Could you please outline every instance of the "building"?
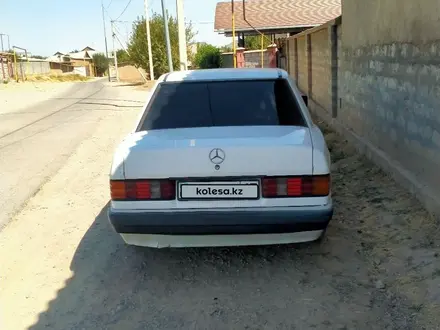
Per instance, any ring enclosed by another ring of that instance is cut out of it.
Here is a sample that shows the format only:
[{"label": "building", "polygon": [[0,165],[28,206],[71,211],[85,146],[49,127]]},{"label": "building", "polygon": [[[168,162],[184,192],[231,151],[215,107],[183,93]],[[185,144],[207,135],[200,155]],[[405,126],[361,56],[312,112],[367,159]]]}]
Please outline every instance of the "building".
[{"label": "building", "polygon": [[[240,66],[261,67],[273,65],[283,68],[287,67],[286,49],[288,37],[318,26],[341,15],[341,0],[249,0],[244,2],[240,1],[234,1],[235,25],[235,32],[238,39],[237,46],[246,49],[245,36],[254,36],[262,34],[269,39],[271,43],[276,45],[277,49],[275,54],[276,60],[270,60],[267,52],[260,50],[251,52],[246,50],[244,57],[238,54],[237,60]],[[233,36],[232,23],[232,1],[217,3],[215,18],[215,31],[228,37]],[[223,56],[223,63],[228,66],[232,65],[234,55],[230,53]]]},{"label": "building", "polygon": [[62,73],[70,72],[78,74],[85,76],[95,76],[95,71],[93,63],[93,55],[99,52],[89,46],[87,46],[80,51],[68,53],[58,52],[51,56],[46,59],[50,62],[50,66],[52,70],[61,70]]},{"label": "building", "polygon": [[[247,0],[243,9],[243,1],[234,1],[235,21],[235,30],[239,38],[243,38],[244,35],[260,35],[255,29],[268,36],[273,40],[277,37],[292,35],[320,25],[341,15],[341,0]],[[228,37],[232,37],[232,5],[231,1],[217,3],[215,18],[215,31]],[[245,12],[246,20],[243,17]]]}]

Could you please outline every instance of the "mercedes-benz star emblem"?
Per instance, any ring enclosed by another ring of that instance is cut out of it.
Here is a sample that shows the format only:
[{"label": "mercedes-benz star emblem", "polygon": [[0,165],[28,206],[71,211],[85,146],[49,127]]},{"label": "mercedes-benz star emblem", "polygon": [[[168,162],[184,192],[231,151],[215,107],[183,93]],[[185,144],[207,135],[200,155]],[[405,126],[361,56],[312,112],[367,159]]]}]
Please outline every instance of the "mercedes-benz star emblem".
[{"label": "mercedes-benz star emblem", "polygon": [[210,151],[209,158],[212,163],[218,165],[224,162],[225,158],[225,153],[222,149],[216,148]]}]

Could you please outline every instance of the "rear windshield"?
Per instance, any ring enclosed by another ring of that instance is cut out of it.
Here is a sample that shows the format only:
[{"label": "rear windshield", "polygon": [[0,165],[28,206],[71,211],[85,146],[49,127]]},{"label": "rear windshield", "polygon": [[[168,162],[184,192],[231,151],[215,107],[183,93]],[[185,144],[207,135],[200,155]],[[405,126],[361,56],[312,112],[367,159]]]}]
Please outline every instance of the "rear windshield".
[{"label": "rear windshield", "polygon": [[164,129],[222,126],[266,126],[270,125],[293,126],[307,126],[295,97],[287,81],[283,79],[272,80],[201,82],[166,83],[159,85],[147,109],[146,115],[138,127],[138,131]]}]

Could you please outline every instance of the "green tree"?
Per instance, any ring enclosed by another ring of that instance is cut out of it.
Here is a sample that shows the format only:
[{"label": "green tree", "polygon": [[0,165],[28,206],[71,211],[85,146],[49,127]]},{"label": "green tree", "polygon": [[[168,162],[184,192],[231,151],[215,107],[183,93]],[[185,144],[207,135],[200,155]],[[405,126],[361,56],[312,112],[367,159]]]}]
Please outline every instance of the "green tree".
[{"label": "green tree", "polygon": [[[164,30],[164,20],[162,16],[155,13],[150,20],[150,28],[152,44],[152,52],[155,78],[169,71]],[[147,72],[149,72],[149,62],[146,32],[145,18],[138,18],[133,24],[133,32],[130,40],[128,49],[130,54],[130,58],[135,66],[143,68]],[[169,30],[172,56],[174,69],[179,69],[178,33],[177,19],[169,15]],[[191,23],[186,28],[186,34],[187,44],[190,44],[195,35]]]},{"label": "green tree", "polygon": [[[261,36],[259,35],[257,36],[246,36],[244,41],[245,43],[245,48],[248,50],[261,50]],[[264,37],[263,40],[263,49],[267,49],[267,48],[271,43],[269,38],[268,37]]]},{"label": "green tree", "polygon": [[231,52],[233,51],[232,46],[228,45],[223,45],[225,46],[222,46],[219,48],[222,53]]},{"label": "green tree", "polygon": [[108,62],[109,64],[107,57],[102,53],[97,53],[93,55],[93,64],[95,65],[98,77],[99,76],[103,76],[106,71],[108,67]]},{"label": "green tree", "polygon": [[133,62],[131,58],[125,50],[121,49],[118,49],[116,53],[118,64],[119,65],[129,65],[133,64]]},{"label": "green tree", "polygon": [[[261,35],[257,35],[259,36],[245,36],[245,48],[248,50],[261,50]],[[233,51],[232,44],[231,44],[220,47],[221,52],[231,52]],[[265,50],[271,43],[269,37],[265,36],[264,39],[263,45]]]},{"label": "green tree", "polygon": [[208,44],[202,44],[198,46],[198,49],[194,59],[194,63],[198,68],[203,69],[210,69],[217,68],[221,67],[221,54],[220,49],[212,45]]}]

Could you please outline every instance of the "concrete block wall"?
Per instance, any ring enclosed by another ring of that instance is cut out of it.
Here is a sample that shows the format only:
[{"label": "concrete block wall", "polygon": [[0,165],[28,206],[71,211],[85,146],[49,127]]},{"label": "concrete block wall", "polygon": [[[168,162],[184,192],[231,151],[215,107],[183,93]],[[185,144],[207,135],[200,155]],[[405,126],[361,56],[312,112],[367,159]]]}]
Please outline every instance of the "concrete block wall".
[{"label": "concrete block wall", "polygon": [[342,54],[341,83],[342,106],[339,112],[339,118],[344,124],[382,150],[410,171],[420,183],[432,186],[440,196],[440,137],[440,41],[419,45],[400,43],[382,45],[374,45],[352,49],[345,48]]},{"label": "concrete block wall", "polygon": [[[406,173],[406,181],[415,194],[433,211],[440,214],[440,132],[440,22],[438,18],[440,4],[439,0],[426,0],[422,2],[416,2],[409,0],[392,0],[386,1],[372,0],[368,2],[357,0],[343,0],[343,11],[340,81],[341,103],[337,119],[356,134],[382,152]],[[396,5],[402,10],[396,11]]]},{"label": "concrete block wall", "polygon": [[23,66],[26,75],[46,74],[50,73],[50,63],[45,61],[40,61],[36,62],[23,62]]},{"label": "concrete block wall", "polygon": [[288,39],[288,54],[286,55],[289,60],[288,70],[290,75],[297,81],[298,86],[302,93],[306,94],[315,103],[323,108],[333,117],[337,115],[337,110],[339,87],[338,89],[339,81],[338,74],[340,63],[338,59],[338,32],[341,36],[340,29],[340,18],[313,29],[307,30]]},{"label": "concrete block wall", "polygon": [[[384,1],[343,0],[343,17],[289,38],[289,73],[295,78],[301,91],[309,96],[309,108],[327,121],[356,145],[361,152],[381,166],[399,182],[415,194],[431,212],[440,215],[440,125],[440,22],[435,12],[440,12],[440,1],[428,0],[422,3],[406,0],[399,1],[395,0]],[[395,5],[404,10],[395,12]],[[293,50],[297,44],[298,55]]]},{"label": "concrete block wall", "polygon": [[288,62],[288,71],[292,77],[296,80],[298,80],[297,56],[298,50],[297,46],[298,46],[296,38],[291,38],[287,40],[287,46],[288,44],[286,55]]},{"label": "concrete block wall", "polygon": [[303,93],[308,94],[308,72],[307,55],[307,51],[306,36],[302,36],[297,38],[297,45],[298,49],[297,56],[297,63],[298,61],[297,68],[298,68],[297,81],[298,86]]},{"label": "concrete block wall", "polygon": [[332,91],[331,76],[332,72],[331,61],[331,45],[329,41],[329,28],[323,28],[310,35],[311,41],[311,81],[312,90],[309,92],[311,97],[324,108],[331,111],[332,107]]}]

